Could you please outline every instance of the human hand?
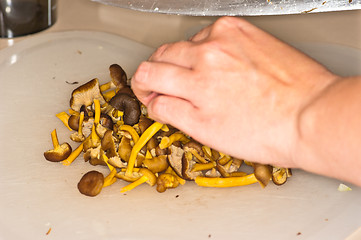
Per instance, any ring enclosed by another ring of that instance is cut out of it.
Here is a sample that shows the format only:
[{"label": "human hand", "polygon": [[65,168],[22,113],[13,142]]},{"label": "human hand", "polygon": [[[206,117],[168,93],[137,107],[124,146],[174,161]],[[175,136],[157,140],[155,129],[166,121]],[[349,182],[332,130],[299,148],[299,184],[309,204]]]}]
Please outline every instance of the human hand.
[{"label": "human hand", "polygon": [[231,17],[224,17],[202,30],[189,40],[161,46],[148,60],[140,65],[132,80],[132,87],[139,100],[148,107],[149,117],[164,123],[168,123],[181,130],[200,142],[232,156],[256,162],[265,163],[287,167],[298,167],[294,159],[293,152],[300,137],[299,130],[299,117],[304,108],[327,86],[338,78],[312,59],[242,19]]}]

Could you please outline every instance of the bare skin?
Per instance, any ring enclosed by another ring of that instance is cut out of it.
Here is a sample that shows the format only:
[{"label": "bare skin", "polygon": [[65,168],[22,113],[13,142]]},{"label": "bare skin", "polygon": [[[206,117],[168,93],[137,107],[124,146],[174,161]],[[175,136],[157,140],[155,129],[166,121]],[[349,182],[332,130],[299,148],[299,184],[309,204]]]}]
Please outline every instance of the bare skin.
[{"label": "bare skin", "polygon": [[259,29],[242,19],[231,17],[224,17],[186,41],[163,45],[146,61],[140,65],[132,80],[132,88],[139,99],[147,106],[150,117],[158,121],[173,125],[202,143],[238,158],[246,159],[250,161],[287,167],[300,168],[312,172],[340,179],[360,185],[361,151],[361,95],[361,77],[341,78],[307,56]]}]

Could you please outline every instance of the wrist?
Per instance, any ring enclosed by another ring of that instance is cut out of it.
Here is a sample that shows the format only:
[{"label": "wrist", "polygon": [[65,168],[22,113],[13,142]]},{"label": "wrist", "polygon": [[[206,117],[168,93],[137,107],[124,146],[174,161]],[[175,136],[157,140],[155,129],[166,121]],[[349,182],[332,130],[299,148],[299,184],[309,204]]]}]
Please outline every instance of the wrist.
[{"label": "wrist", "polygon": [[361,118],[361,109],[360,104],[361,98],[359,93],[361,90],[361,78],[340,78],[332,82],[326,87],[306,106],[302,110],[299,115],[298,140],[297,147],[295,153],[295,162],[298,162],[305,170],[319,174],[361,184],[361,178],[358,173],[361,166],[360,159],[361,155],[359,148],[361,142],[360,138],[361,130],[360,124]]},{"label": "wrist", "polygon": [[[332,103],[328,102],[327,98],[334,90],[335,86],[337,86],[342,79],[339,76],[331,75],[321,81],[317,88],[310,92],[301,106],[297,114],[295,128],[295,138],[292,156],[293,162],[297,168],[300,168],[308,171],[320,173],[320,159],[324,159],[319,155],[321,155],[318,150],[320,137],[324,137],[323,133],[319,127],[329,123],[328,120],[333,114],[328,111],[330,108]],[[324,164],[321,168],[325,168]],[[325,169],[321,171],[327,171]]]}]

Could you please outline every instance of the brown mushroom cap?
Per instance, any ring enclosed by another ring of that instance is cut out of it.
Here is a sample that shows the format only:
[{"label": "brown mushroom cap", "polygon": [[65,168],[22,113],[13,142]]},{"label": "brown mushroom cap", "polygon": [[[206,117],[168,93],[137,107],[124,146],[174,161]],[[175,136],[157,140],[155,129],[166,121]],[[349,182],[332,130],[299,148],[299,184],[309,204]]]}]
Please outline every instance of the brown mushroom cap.
[{"label": "brown mushroom cap", "polygon": [[101,125],[106,128],[112,130],[113,128],[113,124],[114,126],[112,118],[108,115],[104,114],[101,114],[99,122],[100,124]]},{"label": "brown mushroom cap", "polygon": [[68,124],[70,128],[76,131],[78,131],[79,127],[79,117],[80,119],[79,115],[71,115],[68,120]]},{"label": "brown mushroom cap", "polygon": [[117,156],[117,152],[113,135],[113,131],[111,130],[109,130],[105,132],[104,136],[101,141],[101,147],[104,152],[106,152],[107,157],[110,158],[116,156]]},{"label": "brown mushroom cap", "polygon": [[120,111],[123,111],[124,113],[123,119],[125,124],[129,125],[133,125],[139,122],[139,120],[141,113],[140,105],[139,101],[135,98],[130,96],[129,95],[124,93],[118,92],[109,102],[110,105],[116,109]]},{"label": "brown mushroom cap", "polygon": [[122,67],[117,64],[111,64],[109,68],[110,74],[111,80],[112,78],[112,83],[119,89],[124,87],[127,86],[127,77],[126,73],[123,69]]},{"label": "brown mushroom cap", "polygon": [[252,165],[254,169],[254,173],[261,186],[263,187],[267,186],[267,185],[272,178],[272,170],[271,166],[267,165],[260,164],[256,163],[253,163]]},{"label": "brown mushroom cap", "polygon": [[139,172],[142,176],[146,176],[147,177],[147,181],[146,181],[150,186],[154,186],[156,184],[157,178],[154,173],[149,170],[145,168],[140,168]]},{"label": "brown mushroom cap", "polygon": [[160,156],[154,157],[151,159],[144,159],[142,163],[145,167],[154,173],[158,173],[164,171],[168,168],[169,165],[167,160],[167,156],[166,155],[162,155]]},{"label": "brown mushroom cap", "polygon": [[78,186],[78,190],[83,194],[87,196],[92,196],[92,197],[97,195],[101,192],[104,182],[104,178],[103,174],[97,171],[94,170],[87,173],[82,177],[77,186]]},{"label": "brown mushroom cap", "polygon": [[189,142],[184,144],[183,147],[186,152],[188,148],[189,149],[193,149],[197,151],[200,156],[204,156],[204,153],[202,149],[202,145],[200,143],[193,140],[192,140]]},{"label": "brown mushroom cap", "polygon": [[67,143],[63,143],[54,149],[44,152],[44,156],[46,159],[47,160],[53,162],[59,162],[64,160],[71,154],[72,150],[71,146]]},{"label": "brown mushroom cap", "polygon": [[140,116],[138,125],[141,133],[142,135],[146,129],[153,124],[154,121],[144,116]]},{"label": "brown mushroom cap", "polygon": [[129,161],[130,153],[131,155],[132,147],[130,141],[130,139],[126,137],[122,137],[122,138],[119,145],[118,152],[119,157],[124,161],[127,162]]}]

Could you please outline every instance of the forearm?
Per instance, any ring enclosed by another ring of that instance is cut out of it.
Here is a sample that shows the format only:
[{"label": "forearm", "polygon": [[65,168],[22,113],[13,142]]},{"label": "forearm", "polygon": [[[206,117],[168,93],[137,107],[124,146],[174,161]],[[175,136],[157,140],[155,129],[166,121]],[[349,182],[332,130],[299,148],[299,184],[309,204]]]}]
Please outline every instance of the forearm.
[{"label": "forearm", "polygon": [[344,180],[361,186],[361,82],[361,77],[350,77],[341,79],[336,81],[327,88],[301,112],[299,120],[299,134],[300,138],[297,143],[294,160],[302,168],[308,171]]}]

